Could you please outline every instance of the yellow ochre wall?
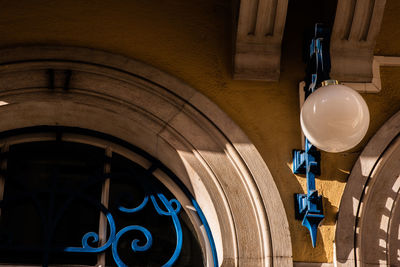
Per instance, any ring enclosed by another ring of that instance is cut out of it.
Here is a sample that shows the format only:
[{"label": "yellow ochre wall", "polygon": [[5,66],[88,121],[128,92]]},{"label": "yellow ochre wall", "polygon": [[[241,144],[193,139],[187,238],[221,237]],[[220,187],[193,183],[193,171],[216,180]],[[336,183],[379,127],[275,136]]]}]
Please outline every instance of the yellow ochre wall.
[{"label": "yellow ochre wall", "polygon": [[[367,135],[362,144],[349,152],[334,154],[322,153],[322,175],[317,181],[317,188],[323,196],[326,218],[320,229],[316,248],[312,248],[308,232],[294,216],[293,194],[306,191],[306,178],[293,175],[291,171],[291,150],[301,147],[299,115],[298,83],[304,78],[304,65],[301,59],[302,32],[296,33],[283,43],[281,73],[280,82],[267,82],[233,81],[231,75],[232,36],[231,6],[228,0],[75,0],[38,0],[34,1],[22,0],[2,0],[0,4],[0,48],[33,44],[67,45],[94,48],[124,55],[142,61],[181,79],[207,96],[224,110],[246,133],[258,149],[271,171],[282,197],[289,222],[293,248],[294,261],[332,262],[335,225],[335,218],[348,175],[355,161],[367,141],[388,118],[400,109],[400,68],[382,68],[383,91],[379,94],[363,95],[369,106],[371,114],[371,125]],[[393,33],[383,31],[379,37],[376,52],[381,55],[400,55],[400,40],[395,45],[386,43],[394,41],[386,36]],[[393,31],[399,31],[400,27],[398,17],[392,10],[400,11],[399,0],[389,0],[387,5],[395,18],[385,18],[382,24],[391,26]]]}]

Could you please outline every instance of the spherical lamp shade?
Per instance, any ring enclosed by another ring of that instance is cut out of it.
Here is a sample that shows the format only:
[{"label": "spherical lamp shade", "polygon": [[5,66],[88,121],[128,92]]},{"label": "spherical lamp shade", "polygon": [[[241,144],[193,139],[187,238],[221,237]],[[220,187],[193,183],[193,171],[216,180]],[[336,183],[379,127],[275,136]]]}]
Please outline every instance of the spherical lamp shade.
[{"label": "spherical lamp shade", "polygon": [[350,149],[357,145],[364,137],[368,129],[370,117],[368,107],[361,95],[349,87],[342,85],[328,85],[318,89],[307,98],[302,108],[300,118],[301,126],[305,136],[313,145],[322,150],[329,152],[342,152]]}]

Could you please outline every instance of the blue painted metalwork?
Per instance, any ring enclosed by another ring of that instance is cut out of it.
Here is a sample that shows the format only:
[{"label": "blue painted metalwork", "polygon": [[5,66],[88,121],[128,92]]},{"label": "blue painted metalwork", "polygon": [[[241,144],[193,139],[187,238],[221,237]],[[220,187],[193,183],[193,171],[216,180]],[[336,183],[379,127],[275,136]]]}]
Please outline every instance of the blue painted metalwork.
[{"label": "blue painted metalwork", "polygon": [[203,213],[196,200],[192,197],[191,196],[191,201],[193,205],[196,210],[199,217],[205,228],[209,241],[211,248],[214,266],[214,267],[218,267],[219,266],[218,263],[217,251],[215,246],[215,242],[212,235],[211,230],[205,217]]},{"label": "blue painted metalwork", "polygon": [[118,208],[121,212],[128,213],[134,213],[141,210],[146,206],[149,199],[148,195],[147,197],[146,195],[143,201],[139,206],[135,208],[131,208],[131,209],[120,206],[118,206]]},{"label": "blue painted metalwork", "polygon": [[[151,249],[154,242],[151,232],[143,226],[139,225],[130,225],[117,230],[117,228],[114,216],[104,205],[99,202],[99,199],[95,199],[85,194],[85,190],[96,184],[101,184],[107,179],[117,179],[119,174],[105,174],[101,176],[94,177],[78,188],[71,191],[67,189],[57,187],[56,183],[57,177],[52,179],[53,183],[50,187],[39,192],[31,192],[25,188],[25,185],[16,179],[15,183],[22,189],[20,193],[16,195],[9,196],[5,199],[0,201],[0,209],[12,205],[17,205],[24,199],[33,203],[41,220],[46,243],[43,247],[30,247],[16,246],[4,243],[0,245],[0,249],[6,249],[10,251],[31,252],[43,252],[43,266],[47,266],[48,255],[56,252],[77,253],[85,253],[94,254],[104,252],[110,248],[115,263],[119,266],[127,266],[120,257],[118,251],[118,245],[120,238],[129,232],[137,232],[144,236],[144,240],[134,239],[131,243],[131,249],[133,253],[139,253],[147,251]],[[72,205],[70,204],[75,201],[87,203],[105,215],[108,224],[109,234],[104,244],[99,245],[99,235],[94,232],[88,232],[82,236],[81,246],[75,246],[61,247],[51,246],[51,241],[55,232],[56,227],[65,212]],[[182,208],[180,203],[175,198],[169,199],[152,183],[146,182],[140,186],[144,189],[145,195],[141,203],[137,206],[133,208],[124,207],[118,201],[117,210],[125,214],[133,214],[142,210],[151,202],[156,214],[170,217],[174,226],[176,239],[176,245],[173,253],[170,257],[162,266],[173,266],[178,259],[182,250],[183,240],[183,233],[181,224],[178,215]],[[190,199],[205,229],[210,244],[214,266],[218,266],[217,252],[211,231],[204,215],[195,199],[179,180],[168,170],[161,165],[155,160],[154,165],[147,171],[147,175],[151,175],[151,173],[159,167],[168,173],[171,177]],[[50,197],[50,202],[54,202],[55,196],[64,195],[66,199],[62,206],[55,209],[54,204],[50,204],[50,208],[46,209],[38,199],[38,196],[45,194]],[[148,179],[140,179],[141,184]]]},{"label": "blue painted metalwork", "polygon": [[[142,232],[146,238],[146,242],[143,246],[138,245],[139,241],[138,239],[133,240],[131,246],[133,252],[144,252],[151,248],[152,244],[152,235],[145,227],[136,225],[127,226],[120,230],[116,234],[116,226],[112,215],[104,206],[100,204],[103,212],[105,212],[110,228],[110,234],[107,242],[102,247],[93,247],[89,245],[89,238],[91,243],[98,242],[99,238],[97,233],[91,232],[85,234],[82,239],[82,247],[67,247],[62,250],[65,252],[98,253],[106,250],[112,245],[112,253],[115,263],[120,267],[125,267],[127,266],[118,255],[117,247],[121,236],[129,231],[134,231],[134,230]],[[182,248],[183,238],[182,228],[178,216],[181,209],[180,203],[175,199],[168,200],[161,192],[156,194],[167,210],[167,212],[160,208],[154,195],[150,195],[150,199],[151,199],[155,209],[158,214],[164,216],[171,216],[173,221],[176,233],[177,242],[175,250],[170,259],[165,264],[161,265],[165,267],[173,266],[180,254]],[[119,210],[128,213],[133,213],[139,211],[145,207],[148,202],[149,196],[146,196],[141,204],[137,207],[132,209],[128,209],[121,206],[118,207]],[[174,203],[175,209],[173,206]]]},{"label": "blue painted metalwork", "polygon": [[[317,229],[319,225],[324,218],[322,204],[322,196],[318,195],[318,192],[315,187],[315,178],[319,170],[319,156],[314,155],[319,155],[314,146],[306,139],[305,151],[301,152],[297,154],[297,162],[303,157],[304,161],[300,166],[305,165],[305,172],[307,179],[307,194],[295,194],[295,206],[296,218],[302,220],[302,225],[306,227],[309,230],[312,242],[313,247],[317,246],[316,245],[317,235]],[[301,174],[301,170],[298,169],[297,172]]]},{"label": "blue painted metalwork", "polygon": [[210,246],[212,254],[213,261],[213,265],[214,267],[218,267],[219,266],[217,252],[214,239],[209,225],[203,212],[199,205],[191,193],[182,182],[181,180],[180,180],[176,177],[170,171],[166,169],[164,169],[170,176],[175,183],[180,187],[188,198],[189,198],[195,209],[199,218],[203,225],[206,232],[207,236]]},{"label": "blue painted metalwork", "polygon": [[[309,229],[313,247],[316,247],[317,235],[317,229],[324,217],[323,210],[322,196],[318,194],[315,185],[315,178],[320,175],[320,153],[306,138],[305,143],[305,150],[293,150],[293,172],[296,174],[306,174],[307,182],[307,194],[295,194],[295,215],[296,219],[302,220],[302,225]],[[311,40],[307,55],[307,74],[306,78],[305,95],[307,97],[314,92],[322,81],[329,79],[330,66],[329,49],[329,30],[320,24],[316,24],[314,28],[313,36]]]},{"label": "blue painted metalwork", "polygon": [[[181,207],[180,203],[177,200],[173,199],[169,201],[165,198],[165,196],[161,194],[157,194],[160,199],[168,211],[166,212],[161,209],[158,205],[156,200],[154,196],[151,196],[151,199],[155,208],[160,215],[162,215],[171,216],[173,220],[176,233],[177,244],[174,252],[170,259],[162,266],[168,267],[173,265],[173,264],[177,259],[179,255],[182,248],[182,238],[183,238],[181,225],[180,224],[178,216],[177,218],[177,213],[178,213]],[[176,209],[172,208],[172,203],[175,203],[176,207]]]},{"label": "blue painted metalwork", "polygon": [[[94,246],[99,240],[98,234],[94,232],[88,232],[82,238],[82,247],[66,247],[62,248],[56,247],[48,247],[46,254],[57,251],[80,253],[100,253],[112,247],[112,254],[115,262],[119,267],[123,267],[127,266],[118,255],[117,247],[121,236],[130,231],[140,231],[145,237],[147,242],[143,245],[139,245],[139,239],[132,240],[131,246],[132,252],[144,252],[151,248],[152,244],[152,235],[144,226],[132,225],[125,227],[117,232],[116,225],[113,216],[107,208],[103,205],[95,200],[86,196],[82,191],[93,183],[93,181],[83,186],[71,195],[59,212],[54,221],[47,224],[47,239],[51,240],[52,235],[56,225],[64,211],[71,203],[76,198],[89,203],[101,210],[105,215],[109,224],[110,233],[106,243],[99,247]],[[170,216],[173,222],[176,234],[176,246],[173,254],[167,262],[161,266],[167,267],[172,266],[177,260],[182,249],[183,237],[182,229],[178,215],[181,210],[181,204],[175,199],[168,200],[163,193],[155,193],[145,197],[143,201],[138,207],[130,209],[120,206],[117,208],[124,213],[133,213],[142,210],[148,202],[149,197],[157,214],[164,216]],[[4,201],[0,201],[0,207],[6,206],[13,202],[21,201],[21,195],[13,199],[11,197]],[[51,194],[71,194],[71,192],[66,192],[62,189],[53,190]],[[15,247],[14,250],[31,251],[36,248],[19,247]],[[42,218],[42,222],[45,222],[43,209],[38,203],[37,207],[38,207]],[[27,192],[26,197],[31,198],[37,203],[36,196]],[[157,198],[164,205],[165,211],[159,206]],[[103,178],[95,182],[103,181]],[[44,262],[44,266],[48,265]]]}]

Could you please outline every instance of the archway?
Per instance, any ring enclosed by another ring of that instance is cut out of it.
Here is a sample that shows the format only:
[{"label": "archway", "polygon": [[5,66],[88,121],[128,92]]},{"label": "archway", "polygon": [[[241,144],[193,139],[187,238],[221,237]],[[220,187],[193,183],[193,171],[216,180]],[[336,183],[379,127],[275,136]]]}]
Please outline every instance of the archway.
[{"label": "archway", "polygon": [[256,149],[243,133],[218,107],[201,94],[180,81],[158,70],[139,62],[124,57],[90,49],[65,47],[21,47],[2,50],[0,54],[0,132],[21,128],[42,125],[76,127],[92,130],[114,136],[140,148],[159,160],[176,174],[197,200],[207,219],[215,241],[219,262],[224,266],[290,266],[292,262],[290,236],[284,207],[270,172]]}]

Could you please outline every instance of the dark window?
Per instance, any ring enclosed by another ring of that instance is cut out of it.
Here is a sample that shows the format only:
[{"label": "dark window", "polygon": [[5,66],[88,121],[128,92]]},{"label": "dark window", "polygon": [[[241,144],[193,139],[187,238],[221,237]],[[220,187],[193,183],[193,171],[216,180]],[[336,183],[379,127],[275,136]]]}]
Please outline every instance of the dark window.
[{"label": "dark window", "polygon": [[[0,262],[18,265],[22,264],[39,265],[54,264],[100,266],[117,266],[115,253],[122,264],[129,266],[160,266],[168,261],[176,252],[177,232],[182,231],[182,248],[174,266],[203,266],[203,255],[193,226],[183,208],[176,212],[177,220],[168,211],[167,203],[171,210],[178,210],[179,205],[172,194],[151,174],[156,167],[146,169],[109,148],[105,149],[87,144],[56,140],[21,143],[10,145],[3,149],[1,164],[2,170],[0,188],[2,199],[0,203]],[[142,247],[147,243],[146,230],[150,233],[152,245],[146,249]],[[132,243],[136,239],[136,252],[132,248]],[[84,248],[83,240],[87,240],[88,247]],[[100,247],[107,247],[101,251],[93,251]],[[162,210],[157,212],[156,205]]]}]

